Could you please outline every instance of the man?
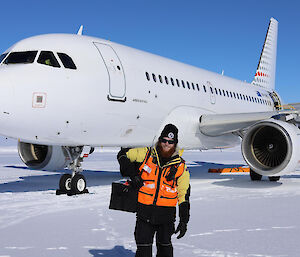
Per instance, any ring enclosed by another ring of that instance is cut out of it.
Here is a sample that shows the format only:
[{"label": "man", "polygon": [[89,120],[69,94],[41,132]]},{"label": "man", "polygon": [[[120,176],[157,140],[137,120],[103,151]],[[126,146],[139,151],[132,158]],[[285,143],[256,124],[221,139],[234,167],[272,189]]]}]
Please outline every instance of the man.
[{"label": "man", "polygon": [[168,124],[164,128],[155,147],[147,148],[122,149],[118,155],[118,160],[120,164],[120,171],[123,176],[129,176],[131,179],[131,185],[139,190],[138,195],[138,200],[137,215],[135,231],[135,238],[137,246],[136,257],[152,257],[152,250],[153,238],[156,233],[157,257],[173,257],[173,249],[171,241],[171,237],[175,229],[176,208],[177,202],[179,205],[179,213],[180,221],[175,233],[179,232],[178,239],[184,236],[187,230],[187,224],[189,220],[189,212],[190,208],[189,199],[190,190],[189,181],[189,174],[184,161],[179,155],[179,151],[176,147],[178,142],[178,128],[172,124]]}]

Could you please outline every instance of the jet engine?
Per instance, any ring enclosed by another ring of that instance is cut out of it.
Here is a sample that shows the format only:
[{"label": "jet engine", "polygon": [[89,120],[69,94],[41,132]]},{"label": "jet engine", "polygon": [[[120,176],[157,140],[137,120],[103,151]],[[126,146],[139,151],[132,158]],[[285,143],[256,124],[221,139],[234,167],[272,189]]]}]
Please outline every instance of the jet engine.
[{"label": "jet engine", "polygon": [[21,159],[28,167],[33,169],[56,170],[60,170],[65,168],[72,161],[68,154],[67,150],[61,146],[57,146],[41,145],[22,142],[18,142],[18,152]]},{"label": "jet engine", "polygon": [[242,143],[242,153],[246,162],[252,170],[261,175],[271,176],[280,173],[280,175],[294,171],[299,163],[300,155],[300,130],[293,124],[278,120],[271,119],[265,121],[259,122],[251,126],[243,138]]}]

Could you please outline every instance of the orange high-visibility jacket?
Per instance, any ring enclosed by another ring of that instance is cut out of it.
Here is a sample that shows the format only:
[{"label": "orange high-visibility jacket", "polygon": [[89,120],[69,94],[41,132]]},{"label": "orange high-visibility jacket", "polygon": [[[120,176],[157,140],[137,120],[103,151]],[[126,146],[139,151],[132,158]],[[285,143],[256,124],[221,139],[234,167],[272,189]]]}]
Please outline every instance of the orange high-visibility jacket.
[{"label": "orange high-visibility jacket", "polygon": [[189,187],[189,173],[183,159],[178,156],[178,152],[176,152],[168,163],[161,167],[156,149],[155,147],[151,148],[144,148],[138,148],[130,149],[127,153],[127,157],[132,161],[142,162],[140,168],[141,176],[144,181],[144,186],[141,187],[138,194],[138,202],[147,205],[152,205],[174,207],[176,206],[177,202],[182,203],[187,199],[185,197]]}]

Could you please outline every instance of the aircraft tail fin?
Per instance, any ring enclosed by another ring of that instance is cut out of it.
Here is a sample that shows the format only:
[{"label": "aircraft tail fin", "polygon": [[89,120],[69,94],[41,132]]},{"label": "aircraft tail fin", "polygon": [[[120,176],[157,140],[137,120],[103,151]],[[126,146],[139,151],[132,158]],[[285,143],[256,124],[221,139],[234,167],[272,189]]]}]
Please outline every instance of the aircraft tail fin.
[{"label": "aircraft tail fin", "polygon": [[268,89],[275,90],[275,79],[276,65],[277,45],[278,25],[278,21],[271,17],[263,48],[261,54],[254,79],[252,82],[252,84]]}]

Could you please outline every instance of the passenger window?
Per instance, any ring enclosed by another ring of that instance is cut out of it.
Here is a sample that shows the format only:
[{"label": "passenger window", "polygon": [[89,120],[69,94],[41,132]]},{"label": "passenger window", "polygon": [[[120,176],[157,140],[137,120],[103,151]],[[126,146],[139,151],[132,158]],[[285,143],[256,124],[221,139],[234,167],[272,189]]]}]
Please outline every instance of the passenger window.
[{"label": "passenger window", "polygon": [[231,99],[233,97],[232,94],[231,90],[230,93]]},{"label": "passenger window", "polygon": [[148,81],[150,81],[150,77],[147,71],[146,73],[146,77]]},{"label": "passenger window", "polygon": [[218,94],[218,92],[216,88],[215,87],[215,92],[217,96]]},{"label": "passenger window", "polygon": [[180,87],[180,84],[178,79],[176,79],[176,84],[177,82],[178,87]]},{"label": "passenger window", "polygon": [[183,88],[185,88],[185,84],[183,80],[182,79],[182,84]]},{"label": "passenger window", "polygon": [[205,85],[203,85],[204,92],[206,93],[207,92],[206,89]]},{"label": "passenger window", "polygon": [[193,82],[192,85],[193,90],[195,90],[195,87]]},{"label": "passenger window", "polygon": [[[77,69],[76,66],[73,61],[71,57],[64,53],[57,53],[65,68],[72,69]],[[148,79],[149,81],[150,79],[150,78]],[[148,78],[149,74],[147,77]]]},{"label": "passenger window", "polygon": [[222,92],[223,90],[223,96],[226,96],[225,91],[223,88]]},{"label": "passenger window", "polygon": [[165,80],[166,84],[169,84],[168,79],[165,75]]},{"label": "passenger window", "polygon": [[226,94],[228,98],[229,96],[229,94],[227,90],[226,89]]},{"label": "passenger window", "polygon": [[198,92],[199,90],[200,92],[199,86],[200,85],[196,84]]},{"label": "passenger window", "polygon": [[210,90],[213,95],[213,90],[211,86],[210,89]]},{"label": "passenger window", "polygon": [[53,53],[54,52],[46,51],[41,51],[41,52],[37,61],[38,63],[54,67],[60,67],[59,63],[58,62]]},{"label": "passenger window", "polygon": [[174,81],[172,77],[171,78],[171,83],[174,87]]},{"label": "passenger window", "polygon": [[235,99],[236,97],[235,92],[233,92],[233,95]]},{"label": "passenger window", "polygon": [[152,76],[155,83],[156,81],[156,77],[154,73],[152,73]]},{"label": "passenger window", "polygon": [[24,52],[14,52],[10,53],[8,57],[5,59],[4,63],[7,64],[18,64],[33,63],[37,54],[38,51],[26,51]]},{"label": "passenger window", "polygon": [[161,75],[159,75],[159,79],[161,83],[163,83]]},{"label": "passenger window", "polygon": [[190,85],[188,81],[187,83],[186,81],[188,89],[190,89]]}]

